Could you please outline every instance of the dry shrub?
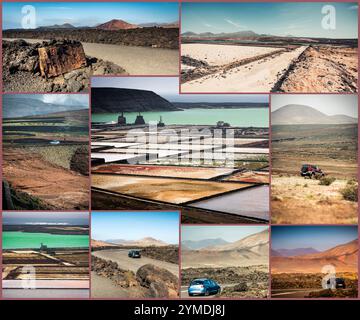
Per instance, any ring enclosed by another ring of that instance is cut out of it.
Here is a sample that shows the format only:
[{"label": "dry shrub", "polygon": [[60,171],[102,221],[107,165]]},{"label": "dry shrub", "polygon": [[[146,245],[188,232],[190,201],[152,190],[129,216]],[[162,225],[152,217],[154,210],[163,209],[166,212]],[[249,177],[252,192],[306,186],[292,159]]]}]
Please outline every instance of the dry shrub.
[{"label": "dry shrub", "polygon": [[348,182],[345,188],[341,189],[340,192],[345,200],[356,202],[358,201],[358,187],[357,183],[350,183]]},{"label": "dry shrub", "polygon": [[335,177],[322,177],[319,182],[319,185],[323,185],[328,186],[332,184],[336,179]]}]

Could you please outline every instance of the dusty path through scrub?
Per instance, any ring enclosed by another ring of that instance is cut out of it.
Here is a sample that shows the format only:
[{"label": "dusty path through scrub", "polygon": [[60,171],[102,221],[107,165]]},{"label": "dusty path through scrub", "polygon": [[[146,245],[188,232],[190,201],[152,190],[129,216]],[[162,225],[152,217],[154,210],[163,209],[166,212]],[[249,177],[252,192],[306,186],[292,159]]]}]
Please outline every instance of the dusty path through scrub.
[{"label": "dusty path through scrub", "polygon": [[281,224],[357,224],[357,202],[348,201],[343,199],[340,190],[346,187],[347,180],[342,180],[338,179],[329,186],[320,185],[318,180],[292,176],[288,177],[273,176],[271,190],[271,215],[272,223]]}]

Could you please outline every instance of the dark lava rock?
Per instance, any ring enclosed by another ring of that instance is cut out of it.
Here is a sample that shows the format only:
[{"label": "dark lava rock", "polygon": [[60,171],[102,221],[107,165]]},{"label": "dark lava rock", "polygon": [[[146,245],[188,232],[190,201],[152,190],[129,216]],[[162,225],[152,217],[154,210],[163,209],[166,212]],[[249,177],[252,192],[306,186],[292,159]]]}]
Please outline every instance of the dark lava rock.
[{"label": "dark lava rock", "polygon": [[143,287],[149,288],[150,296],[156,298],[169,298],[178,296],[178,278],[169,271],[165,269],[155,266],[151,264],[146,264],[138,269],[136,274],[136,278]]},{"label": "dark lava rock", "polygon": [[46,44],[45,46],[38,48],[39,62],[41,75],[47,78],[57,76],[86,66],[87,62],[83,47],[81,43],[76,41],[56,41],[51,45]]},{"label": "dark lava rock", "polygon": [[135,277],[135,274],[131,271],[121,269],[116,262],[106,260],[93,256],[92,257],[92,271],[93,271],[100,276],[102,276],[111,280],[117,285],[121,287],[126,288],[137,286],[140,286]]},{"label": "dark lava rock", "polygon": [[100,43],[122,45],[138,46],[162,48],[174,49],[178,49],[179,45],[179,28],[169,28],[147,27],[145,28],[140,28],[124,30],[103,30],[87,28],[85,29],[78,28],[74,29],[29,30],[7,30],[3,31],[3,38],[14,38],[37,39],[57,39],[55,38],[76,40],[81,42]]},{"label": "dark lava rock", "polygon": [[[81,44],[77,41],[67,40],[58,40],[44,41],[41,43],[30,44],[23,40],[17,40],[13,41],[3,41],[3,89],[7,92],[79,92],[88,90],[91,75],[122,74],[127,74],[125,70],[119,66],[111,62],[91,57],[86,56],[84,62],[84,57],[79,53]],[[39,51],[42,48],[44,52],[48,52],[52,48],[57,48],[58,52],[48,71],[51,77],[47,78],[41,76]],[[73,61],[60,62],[63,59],[73,59]],[[69,50],[69,48],[79,48]],[[68,54],[71,50],[72,54]],[[67,49],[61,50],[66,47]]]},{"label": "dark lava rock", "polygon": [[77,149],[76,150],[71,158],[70,163],[70,169],[74,171],[78,172],[84,175],[89,175],[89,152],[87,147],[86,146],[82,146]]},{"label": "dark lava rock", "polygon": [[248,291],[249,288],[248,287],[246,283],[247,282],[242,282],[236,285],[232,288],[233,290],[234,291],[239,292]]}]

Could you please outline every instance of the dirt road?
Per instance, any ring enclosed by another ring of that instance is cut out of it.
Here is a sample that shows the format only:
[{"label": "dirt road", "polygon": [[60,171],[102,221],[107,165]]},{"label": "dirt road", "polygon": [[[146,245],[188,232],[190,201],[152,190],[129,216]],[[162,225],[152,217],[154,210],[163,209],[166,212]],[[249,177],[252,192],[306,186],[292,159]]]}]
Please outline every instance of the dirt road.
[{"label": "dirt road", "polygon": [[96,251],[92,253],[95,256],[106,260],[110,260],[117,263],[120,268],[126,270],[130,270],[136,273],[138,269],[142,266],[146,264],[152,264],[161,268],[163,268],[169,271],[178,277],[179,275],[179,266],[176,264],[166,262],[145,257],[141,257],[140,259],[130,258],[128,256],[128,250],[124,249],[112,249],[108,250]]},{"label": "dirt road", "polygon": [[192,81],[187,82],[181,85],[181,91],[185,93],[190,92],[217,92],[221,93],[226,92],[269,92],[288,68],[291,62],[299,57],[302,52],[308,47],[302,46],[290,51],[281,53],[272,57],[268,57],[231,69],[225,73],[221,71]]},{"label": "dirt road", "polygon": [[141,292],[134,287],[132,288],[124,288],[115,285],[113,281],[107,278],[99,276],[94,272],[91,272],[91,297],[94,298],[136,298],[141,297]]},{"label": "dirt road", "polygon": [[[91,43],[82,42],[84,49],[86,55],[100,59],[112,62],[120,66],[124,69],[131,75],[175,75],[178,73],[179,63],[179,55],[178,50],[143,47],[134,47],[118,45]],[[35,43],[45,41],[41,39],[23,39],[30,43]],[[3,40],[13,41],[17,39],[8,38]]]},{"label": "dirt road", "polygon": [[303,298],[309,294],[311,292],[317,291],[319,289],[273,289],[271,295],[274,298]]}]

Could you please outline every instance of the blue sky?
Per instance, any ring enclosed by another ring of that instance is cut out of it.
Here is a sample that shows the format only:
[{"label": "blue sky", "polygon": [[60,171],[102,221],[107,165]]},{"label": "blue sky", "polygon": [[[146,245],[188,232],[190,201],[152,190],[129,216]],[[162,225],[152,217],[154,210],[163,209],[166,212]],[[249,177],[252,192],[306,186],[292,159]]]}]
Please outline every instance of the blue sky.
[{"label": "blue sky", "polygon": [[135,89],[150,90],[173,102],[268,102],[268,95],[255,94],[251,95],[241,94],[233,94],[229,95],[223,94],[218,95],[194,94],[196,95],[186,94],[179,95],[179,81],[177,77],[94,77],[92,80],[92,87],[105,87],[126,88]]},{"label": "blue sky", "polygon": [[[250,30],[260,34],[268,34],[282,36],[290,35],[295,36],[323,37],[336,38],[357,38],[357,3],[302,3],[299,2],[295,3],[182,3],[182,32],[192,31],[197,33],[206,32],[220,33],[221,32],[232,32]],[[327,4],[332,4],[336,10],[336,30],[326,30],[321,27],[321,21],[323,17],[321,11],[322,7]]]},{"label": "blue sky", "polygon": [[250,235],[258,233],[269,228],[264,226],[182,226],[181,235],[181,241],[197,241],[207,239],[212,239],[221,238],[226,241],[230,242],[234,242],[244,238]]},{"label": "blue sky", "polygon": [[146,212],[92,212],[91,222],[92,234],[92,239],[99,240],[119,239],[130,240],[138,240],[147,237],[152,237],[170,244],[178,244],[179,238],[179,212],[152,212],[148,211]]},{"label": "blue sky", "polygon": [[93,26],[114,19],[120,19],[135,24],[155,22],[160,23],[173,22],[178,21],[178,4],[169,2],[160,3],[130,2],[77,2],[34,2],[6,3],[3,3],[3,29],[16,28],[20,28],[23,15],[21,10],[24,5],[31,5],[35,7],[36,11],[36,27],[58,24],[69,23],[77,27],[82,26]]},{"label": "blue sky", "polygon": [[311,247],[320,251],[329,249],[341,244],[344,244],[358,238],[358,231],[356,226],[273,226],[271,233],[272,249],[276,250],[279,249],[285,249],[304,248]]}]

